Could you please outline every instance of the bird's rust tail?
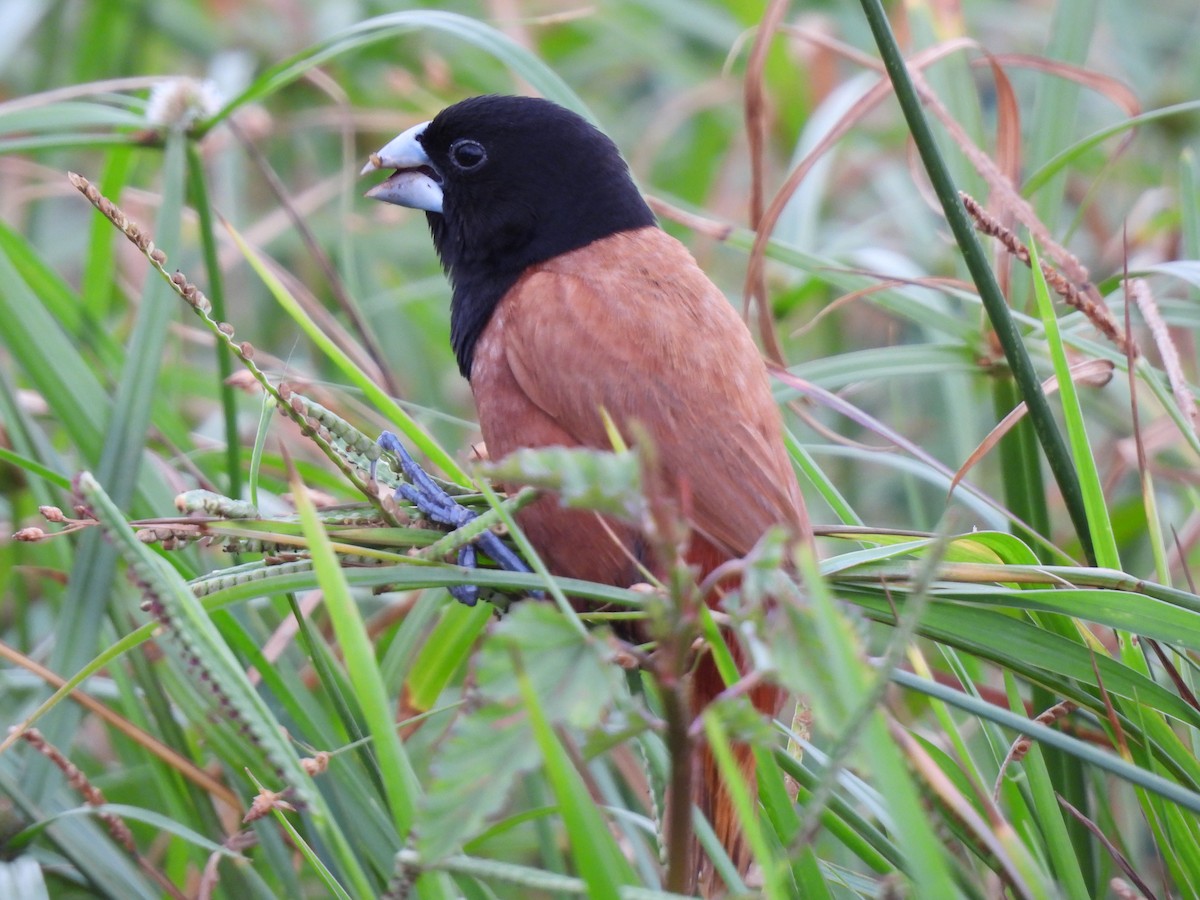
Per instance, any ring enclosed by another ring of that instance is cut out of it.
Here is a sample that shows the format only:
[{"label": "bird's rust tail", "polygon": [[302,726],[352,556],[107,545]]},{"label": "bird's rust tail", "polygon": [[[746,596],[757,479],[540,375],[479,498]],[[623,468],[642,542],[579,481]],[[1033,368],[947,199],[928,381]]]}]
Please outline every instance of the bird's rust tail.
[{"label": "bird's rust tail", "polygon": [[[740,874],[745,875],[752,863],[752,855],[726,782],[721,775],[710,748],[705,741],[698,749],[693,800],[713,826],[716,835]],[[711,654],[704,654],[693,674],[692,691],[693,715],[699,715],[726,687]],[[702,897],[717,897],[725,894],[725,886],[694,838],[691,858],[697,862],[697,887]],[[782,703],[783,693],[774,685],[760,683],[750,691],[749,696],[756,709],[769,716],[776,715]],[[752,798],[756,797],[757,780],[754,755],[749,745],[735,741],[732,748],[742,777],[750,788]],[[730,649],[741,671],[745,671],[742,656],[736,643],[730,641]]]}]

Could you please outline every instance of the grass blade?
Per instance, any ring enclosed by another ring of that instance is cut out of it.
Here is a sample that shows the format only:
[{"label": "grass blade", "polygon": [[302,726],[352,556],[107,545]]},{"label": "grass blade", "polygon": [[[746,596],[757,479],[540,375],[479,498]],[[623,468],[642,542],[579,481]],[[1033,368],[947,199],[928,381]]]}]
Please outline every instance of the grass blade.
[{"label": "grass blade", "polygon": [[1066,446],[1055,422],[1035,371],[993,272],[964,210],[933,136],[880,0],[862,0],[863,8],[925,167],[996,334],[1029,410],[1029,415],[1063,497],[1073,524],[1089,561],[1095,562],[1089,526],[1081,489]]}]

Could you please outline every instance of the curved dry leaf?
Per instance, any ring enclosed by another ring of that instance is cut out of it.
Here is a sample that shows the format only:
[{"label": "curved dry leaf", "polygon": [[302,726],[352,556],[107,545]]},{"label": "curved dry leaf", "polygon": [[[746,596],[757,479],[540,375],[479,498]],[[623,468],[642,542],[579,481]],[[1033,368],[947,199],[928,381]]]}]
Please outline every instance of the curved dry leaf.
[{"label": "curved dry leaf", "polygon": [[[979,461],[987,455],[1027,412],[1026,402],[1022,401],[1001,420],[967,458],[963,464],[953,476],[949,492],[951,495],[962,479]],[[1074,383],[1095,387],[1103,387],[1111,379],[1115,364],[1105,359],[1089,359],[1071,366],[1069,370]],[[1048,397],[1059,390],[1058,376],[1051,376],[1042,383],[1042,390]]]},{"label": "curved dry leaf", "polygon": [[996,111],[997,115],[995,160],[997,167],[1011,184],[1017,185],[1021,169],[1021,121],[1019,105],[1010,80],[997,58],[989,53],[980,60],[975,60],[971,63],[986,61],[990,64],[996,96]]},{"label": "curved dry leaf", "polygon": [[848,61],[856,63],[865,68],[883,71],[883,65],[879,59],[849,44],[838,40],[822,30],[791,24],[782,24],[779,30],[807,42],[828,50]]},{"label": "curved dry leaf", "polygon": [[749,212],[749,226],[755,229],[763,213],[763,185],[765,162],[764,151],[768,121],[764,81],[767,56],[773,38],[778,30],[788,6],[787,0],[771,0],[757,28],[747,63],[747,69],[744,84],[744,115],[750,149],[751,177],[751,192]]},{"label": "curved dry leaf", "polygon": [[[945,477],[952,478],[954,474],[951,469],[919,445],[835,393],[798,376],[784,368],[772,364],[768,367],[771,374],[781,382],[867,430],[882,437],[894,446]],[[1033,534],[1037,530],[1016,516],[999,502],[978,486],[968,484],[963,487],[989,507],[1001,513],[1011,521]],[[890,452],[883,448],[873,448],[880,452]]]},{"label": "curved dry leaf", "polygon": [[[1020,112],[1011,83],[1003,69],[993,61],[992,68],[996,99],[997,120],[995,142],[995,155],[998,168],[1012,184],[1018,183],[1021,164]],[[1013,275],[1011,259],[1001,252],[996,252],[993,264],[1002,295],[1006,297],[1011,296],[1011,284]]]},{"label": "curved dry leaf", "polygon": [[[1036,55],[1008,53],[991,55],[995,62],[1003,66],[1012,66],[1037,70],[1073,81],[1100,94],[1122,109],[1131,118],[1140,114],[1142,110],[1141,102],[1131,89],[1124,82],[1091,69]],[[972,65],[983,65],[984,59],[973,61]]]},{"label": "curved dry leaf", "polygon": [[675,222],[693,231],[721,242],[727,240],[734,230],[734,226],[730,223],[691,212],[683,209],[658,196],[648,194],[643,197],[657,217]]},{"label": "curved dry leaf", "polygon": [[[859,99],[797,165],[768,205],[761,218],[755,224],[755,240],[750,252],[743,291],[746,309],[754,302],[758,305],[760,330],[770,358],[780,365],[784,365],[781,349],[768,343],[774,338],[774,329],[766,299],[765,272],[765,254],[766,246],[787,204],[811,169],[838,140],[874,109],[892,92],[891,83],[885,75],[863,97]],[[938,44],[914,56],[908,65],[915,71],[963,49],[978,46],[975,42],[964,38]],[[873,67],[882,72],[882,63],[877,61]]]},{"label": "curved dry leaf", "polygon": [[794,338],[803,335],[831,313],[854,301],[891,288],[904,285],[936,289],[958,290],[974,293],[974,285],[963,280],[950,277],[932,276],[917,278],[905,278],[886,275],[868,270],[855,268],[832,268],[825,271],[841,272],[879,279],[878,283],[864,287],[840,296],[822,308],[806,323],[793,331],[790,336]]},{"label": "curved dry leaf", "polygon": [[[752,229],[758,229],[763,213],[765,156],[764,152],[767,129],[767,118],[764,80],[766,60],[771,41],[778,29],[788,5],[787,0],[771,0],[757,30],[748,61],[744,85],[744,112],[750,152],[751,178],[751,191],[749,211],[749,224]],[[783,365],[783,354],[764,289],[752,297],[748,292],[745,297],[746,312],[752,300],[757,300],[757,306],[760,334],[768,356]]]},{"label": "curved dry leaf", "polygon": [[1200,437],[1200,412],[1188,386],[1177,349],[1148,284],[1142,279],[1126,280],[1127,297],[1133,299],[1148,326],[1179,409],[1196,435]]}]

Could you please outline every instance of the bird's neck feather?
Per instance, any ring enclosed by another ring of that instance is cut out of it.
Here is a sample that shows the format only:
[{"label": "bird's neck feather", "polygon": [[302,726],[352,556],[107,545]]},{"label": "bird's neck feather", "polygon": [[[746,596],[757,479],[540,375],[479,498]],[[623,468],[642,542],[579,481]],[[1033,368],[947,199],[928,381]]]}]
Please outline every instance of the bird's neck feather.
[{"label": "bird's neck feather", "polygon": [[444,215],[429,213],[427,217],[435,247],[453,287],[451,306],[451,342],[462,375],[470,380],[475,347],[500,301],[529,267],[613,234],[656,224],[653,214],[630,182],[628,192],[617,192],[582,209],[577,207],[558,210],[553,222],[533,222],[524,227],[519,219],[509,222],[505,228],[498,228],[495,222],[486,230],[489,240],[477,240],[473,234],[475,224],[452,227]]}]

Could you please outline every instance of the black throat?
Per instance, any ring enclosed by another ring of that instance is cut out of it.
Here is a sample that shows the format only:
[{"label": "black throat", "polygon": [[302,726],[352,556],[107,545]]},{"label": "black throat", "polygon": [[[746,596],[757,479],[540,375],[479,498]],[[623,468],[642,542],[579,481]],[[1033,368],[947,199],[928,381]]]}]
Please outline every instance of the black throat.
[{"label": "black throat", "polygon": [[493,265],[472,265],[456,260],[444,218],[435,214],[427,214],[434,243],[453,288],[450,309],[450,340],[461,375],[470,381],[476,346],[500,301],[520,277],[522,269]]},{"label": "black throat", "polygon": [[434,244],[452,285],[450,339],[461,374],[470,381],[476,346],[499,303],[529,267],[582,247],[613,234],[657,224],[653,214],[634,189],[623,203],[614,203],[612,209],[575,210],[557,227],[523,227],[521,222],[507,223],[507,227],[491,228],[488,241],[475,244],[451,215],[427,214]]},{"label": "black throat", "polygon": [[[498,304],[528,268],[617,233],[656,224],[654,216],[635,186],[626,165],[612,141],[583,118],[548,101],[529,97],[484,96],[465,100],[442,111],[428,125],[419,139],[442,178],[442,211],[426,214],[435,246],[452,285],[451,340],[461,373],[470,380],[475,349]],[[474,152],[460,159],[455,148],[472,145]]]}]

